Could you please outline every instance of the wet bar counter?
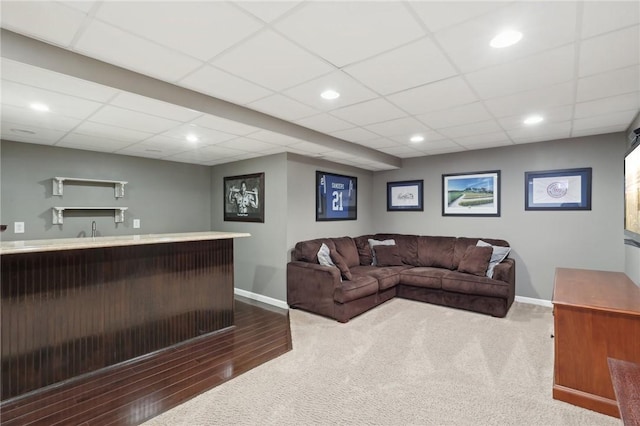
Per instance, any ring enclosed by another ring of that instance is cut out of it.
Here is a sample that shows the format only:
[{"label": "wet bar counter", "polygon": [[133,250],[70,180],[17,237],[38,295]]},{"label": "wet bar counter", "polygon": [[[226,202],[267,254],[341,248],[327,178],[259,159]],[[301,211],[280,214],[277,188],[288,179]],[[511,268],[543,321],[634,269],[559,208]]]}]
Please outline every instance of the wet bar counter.
[{"label": "wet bar counter", "polygon": [[0,399],[4,401],[69,379],[114,365],[233,325],[234,286],[233,279],[233,239],[250,235],[243,233],[200,232],[192,233],[2,242],[0,246],[1,302],[1,353],[2,373]]}]

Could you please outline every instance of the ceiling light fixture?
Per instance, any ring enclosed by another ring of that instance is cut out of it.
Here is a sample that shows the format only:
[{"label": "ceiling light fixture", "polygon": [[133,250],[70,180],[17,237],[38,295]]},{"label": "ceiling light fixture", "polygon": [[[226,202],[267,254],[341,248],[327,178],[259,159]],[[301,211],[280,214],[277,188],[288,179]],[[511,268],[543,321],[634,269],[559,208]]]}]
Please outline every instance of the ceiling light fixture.
[{"label": "ceiling light fixture", "polygon": [[513,30],[506,30],[496,35],[490,42],[490,46],[494,48],[504,48],[513,45],[517,43],[521,40],[523,36],[521,32]]},{"label": "ceiling light fixture", "polygon": [[529,125],[537,124],[543,121],[544,119],[542,116],[538,115],[532,115],[528,117],[523,121],[524,124]]},{"label": "ceiling light fixture", "polygon": [[189,134],[186,136],[186,140],[192,143],[198,142],[199,139],[197,135],[193,134]]},{"label": "ceiling light fixture", "polygon": [[330,89],[323,91],[320,96],[324,99],[329,100],[333,100],[338,98],[339,96],[340,98],[340,93],[334,90]]},{"label": "ceiling light fixture", "polygon": [[50,110],[48,106],[46,104],[40,103],[31,103],[30,106],[30,108],[34,110],[43,112],[47,112]]},{"label": "ceiling light fixture", "polygon": [[421,135],[415,135],[410,138],[410,142],[415,143],[423,142],[424,141],[424,137]]}]

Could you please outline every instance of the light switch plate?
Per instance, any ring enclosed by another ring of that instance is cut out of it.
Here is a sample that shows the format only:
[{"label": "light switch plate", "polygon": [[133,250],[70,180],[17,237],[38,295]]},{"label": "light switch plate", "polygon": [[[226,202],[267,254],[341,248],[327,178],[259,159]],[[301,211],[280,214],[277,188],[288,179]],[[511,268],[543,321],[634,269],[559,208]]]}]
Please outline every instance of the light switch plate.
[{"label": "light switch plate", "polygon": [[24,233],[25,231],[25,229],[24,222],[14,222],[14,233]]},{"label": "light switch plate", "polygon": [[133,219],[133,228],[140,228],[140,219]]}]

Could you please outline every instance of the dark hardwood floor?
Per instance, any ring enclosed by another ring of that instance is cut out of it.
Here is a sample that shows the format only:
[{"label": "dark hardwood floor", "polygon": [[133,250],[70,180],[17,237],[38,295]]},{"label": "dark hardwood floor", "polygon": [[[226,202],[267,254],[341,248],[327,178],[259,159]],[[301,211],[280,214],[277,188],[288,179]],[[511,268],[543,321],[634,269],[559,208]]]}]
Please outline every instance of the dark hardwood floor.
[{"label": "dark hardwood floor", "polygon": [[0,422],[3,426],[18,425],[108,425],[134,425],[139,424],[249,370],[281,355],[292,349],[288,311],[236,296],[235,303],[234,326],[172,347],[20,396],[3,402],[0,406]]}]

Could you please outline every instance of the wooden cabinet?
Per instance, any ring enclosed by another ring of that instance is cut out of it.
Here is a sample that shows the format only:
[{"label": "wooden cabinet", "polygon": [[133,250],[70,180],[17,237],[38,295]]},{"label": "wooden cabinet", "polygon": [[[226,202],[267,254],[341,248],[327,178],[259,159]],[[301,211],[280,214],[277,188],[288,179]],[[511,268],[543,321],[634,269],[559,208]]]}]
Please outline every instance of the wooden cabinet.
[{"label": "wooden cabinet", "polygon": [[555,351],[553,398],[616,417],[620,417],[607,360],[608,357],[636,363],[640,362],[640,289],[624,273],[575,269],[557,268],[555,278],[553,300],[554,307]]}]

